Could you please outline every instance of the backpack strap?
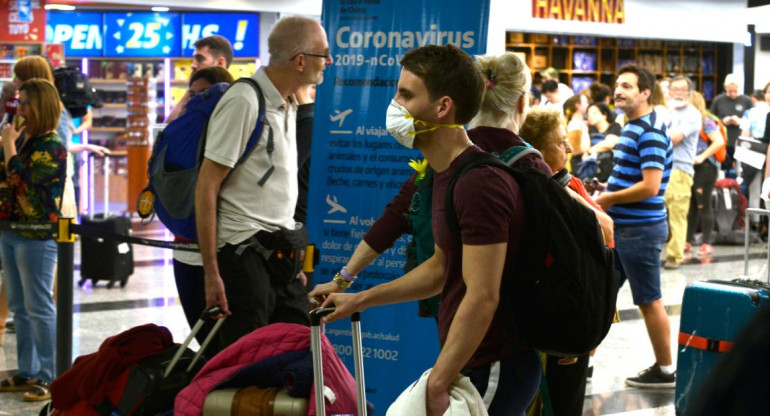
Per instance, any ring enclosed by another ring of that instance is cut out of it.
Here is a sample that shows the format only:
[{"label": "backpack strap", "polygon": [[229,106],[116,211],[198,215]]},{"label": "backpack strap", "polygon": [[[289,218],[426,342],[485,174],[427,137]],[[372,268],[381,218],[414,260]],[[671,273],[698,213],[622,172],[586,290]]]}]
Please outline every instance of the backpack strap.
[{"label": "backpack strap", "polygon": [[512,166],[525,156],[531,155],[535,155],[541,159],[543,159],[542,154],[528,143],[525,142],[521,145],[516,145],[511,147],[505,151],[499,154],[499,158],[504,162],[510,166]]},{"label": "backpack strap", "polygon": [[566,168],[559,171],[552,176],[552,177],[560,186],[565,187],[568,185],[572,177]]},{"label": "backpack strap", "polygon": [[262,91],[258,84],[253,78],[247,77],[242,77],[235,82],[243,82],[249,84],[254,90],[258,99],[258,114],[257,123],[254,130],[249,138],[246,148],[243,154],[236,163],[233,169],[244,162],[247,158],[254,150],[262,134],[265,125],[268,130],[268,140],[266,148],[268,157],[270,163],[270,167],[258,182],[258,186],[262,187],[274,171],[272,155],[275,147],[272,129],[266,117],[266,102]]},{"label": "backpack strap", "polygon": [[460,226],[454,207],[453,193],[457,182],[467,171],[482,165],[488,165],[497,167],[508,172],[513,176],[515,174],[513,169],[499,158],[492,154],[484,152],[468,154],[462,161],[453,175],[448,185],[445,201],[445,216],[448,227],[462,249],[461,233]]}]

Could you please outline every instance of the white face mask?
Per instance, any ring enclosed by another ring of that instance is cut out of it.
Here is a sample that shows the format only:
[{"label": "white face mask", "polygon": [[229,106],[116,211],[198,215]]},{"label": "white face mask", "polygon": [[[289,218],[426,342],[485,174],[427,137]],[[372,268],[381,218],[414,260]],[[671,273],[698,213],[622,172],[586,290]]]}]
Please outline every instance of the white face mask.
[{"label": "white face mask", "polygon": [[[452,128],[464,128],[464,126],[459,124],[439,124],[427,122],[415,119],[406,109],[394,100],[392,100],[387,110],[386,117],[386,128],[393,137],[402,145],[410,149],[414,147],[414,139],[416,135],[436,130],[441,127]],[[430,127],[427,129],[417,131],[414,126],[418,123]]]},{"label": "white face mask", "polygon": [[675,109],[679,109],[683,108],[687,106],[689,102],[685,99],[673,98],[670,101],[670,107]]}]

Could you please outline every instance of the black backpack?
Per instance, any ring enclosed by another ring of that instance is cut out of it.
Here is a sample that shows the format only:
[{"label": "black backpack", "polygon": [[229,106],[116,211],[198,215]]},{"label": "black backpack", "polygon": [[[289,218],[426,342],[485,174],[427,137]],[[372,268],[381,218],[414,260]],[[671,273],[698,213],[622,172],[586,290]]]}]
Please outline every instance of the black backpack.
[{"label": "black backpack", "polygon": [[95,90],[91,85],[86,75],[74,68],[63,67],[55,69],[53,73],[56,87],[59,93],[61,101],[72,117],[76,118],[84,116],[87,112],[89,106],[96,108],[101,108],[102,104]]},{"label": "black backpack", "polygon": [[598,346],[608,332],[615,313],[618,283],[612,250],[605,246],[600,227],[594,213],[569,195],[556,177],[552,178],[533,168],[522,170],[512,168],[494,155],[486,153],[474,153],[464,159],[449,182],[445,204],[445,213],[448,225],[456,239],[460,242],[460,229],[453,203],[453,191],[457,181],[466,171],[481,165],[491,165],[506,171],[516,180],[524,197],[526,216],[526,227],[523,231],[514,267],[514,275],[502,276],[500,304],[513,320],[517,337],[532,347],[552,355],[575,356],[584,354]]}]

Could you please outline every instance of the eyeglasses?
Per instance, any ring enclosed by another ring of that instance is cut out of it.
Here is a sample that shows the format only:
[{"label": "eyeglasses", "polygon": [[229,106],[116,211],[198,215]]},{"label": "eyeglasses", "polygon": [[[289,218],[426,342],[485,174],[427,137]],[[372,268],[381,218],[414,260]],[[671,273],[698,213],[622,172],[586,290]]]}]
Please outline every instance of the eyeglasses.
[{"label": "eyeglasses", "polygon": [[325,60],[329,60],[331,58],[331,54],[328,53],[324,54],[316,54],[300,52],[296,54],[289,59],[290,61],[294,60],[297,56],[302,55],[317,57],[322,58]]}]

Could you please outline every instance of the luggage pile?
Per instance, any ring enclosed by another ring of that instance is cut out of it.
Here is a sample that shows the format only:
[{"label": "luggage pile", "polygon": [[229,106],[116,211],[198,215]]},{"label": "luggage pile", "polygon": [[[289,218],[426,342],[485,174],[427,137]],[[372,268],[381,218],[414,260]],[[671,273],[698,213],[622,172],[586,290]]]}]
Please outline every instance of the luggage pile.
[{"label": "luggage pile", "polygon": [[213,308],[203,313],[189,335],[181,345],[174,344],[169,329],[151,324],[135,327],[107,339],[95,353],[79,357],[71,369],[60,376],[51,386],[52,401],[41,410],[40,415],[65,416],[100,416],[111,415],[134,416],[184,415],[227,416],[270,414],[293,416],[307,415],[310,403],[315,404],[315,415],[338,414],[368,415],[364,384],[360,323],[358,313],[352,318],[356,379],[348,372],[329,341],[322,333],[321,318],[332,312],[333,308],[318,309],[310,312],[311,328],[300,325],[276,323],[256,330],[207,361],[202,355],[224,321],[220,318],[197,352],[193,352],[188,346],[206,320],[221,313],[220,308]]}]

